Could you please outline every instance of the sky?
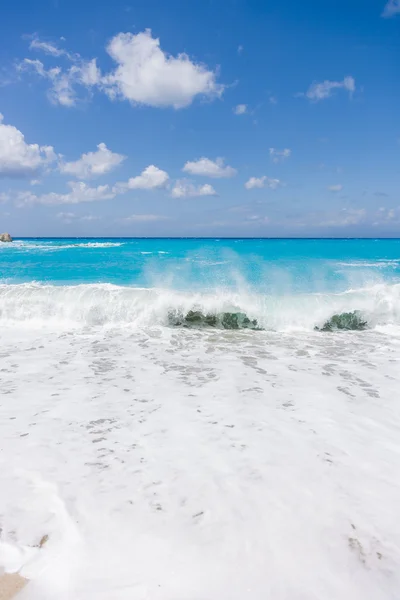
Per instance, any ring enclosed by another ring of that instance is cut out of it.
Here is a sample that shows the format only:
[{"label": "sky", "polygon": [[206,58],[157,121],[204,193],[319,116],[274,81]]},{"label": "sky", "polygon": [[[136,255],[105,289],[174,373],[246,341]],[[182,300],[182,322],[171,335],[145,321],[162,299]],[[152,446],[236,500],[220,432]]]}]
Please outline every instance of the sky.
[{"label": "sky", "polygon": [[15,236],[39,236],[342,237],[400,237],[400,0],[114,0],[109,2],[66,0],[4,0],[0,28],[0,230]]}]

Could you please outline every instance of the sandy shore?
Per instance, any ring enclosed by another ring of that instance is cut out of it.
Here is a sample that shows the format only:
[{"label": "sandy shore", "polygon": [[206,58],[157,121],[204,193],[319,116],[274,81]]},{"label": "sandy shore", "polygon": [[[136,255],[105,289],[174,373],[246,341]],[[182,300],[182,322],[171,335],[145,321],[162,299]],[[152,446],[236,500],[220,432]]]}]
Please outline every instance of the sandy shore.
[{"label": "sandy shore", "polygon": [[15,597],[16,594],[23,589],[28,582],[29,581],[17,573],[13,573],[11,574],[4,574],[0,576],[0,600],[10,600]]}]

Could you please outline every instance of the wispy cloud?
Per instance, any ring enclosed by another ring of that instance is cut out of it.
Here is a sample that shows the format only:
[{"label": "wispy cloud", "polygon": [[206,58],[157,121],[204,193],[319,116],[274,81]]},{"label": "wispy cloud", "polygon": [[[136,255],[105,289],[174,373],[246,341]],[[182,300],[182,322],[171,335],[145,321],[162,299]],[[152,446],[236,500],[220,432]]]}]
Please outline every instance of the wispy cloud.
[{"label": "wispy cloud", "polygon": [[49,81],[50,85],[48,92],[48,98],[54,104],[70,108],[76,106],[79,100],[83,100],[78,95],[77,88],[83,88],[85,92],[90,94],[95,86],[99,86],[101,79],[101,73],[97,66],[96,59],[86,61],[78,58],[74,65],[66,69],[64,69],[58,66],[47,69],[42,61],[26,58],[16,66],[20,73],[25,72],[32,72],[40,77]]},{"label": "wispy cloud", "polygon": [[333,193],[337,193],[343,190],[343,185],[341,184],[336,184],[328,187],[328,190]]},{"label": "wispy cloud", "polygon": [[398,14],[400,14],[400,0],[389,0],[384,7],[383,11],[381,16],[385,18],[389,18],[393,17]]},{"label": "wispy cloud", "polygon": [[134,223],[140,223],[153,222],[169,220],[169,217],[161,215],[149,214],[133,214],[123,218],[117,220],[119,222],[127,224]]},{"label": "wispy cloud", "polygon": [[275,163],[283,162],[291,156],[291,149],[285,148],[287,149],[281,150],[281,151],[274,148],[270,148],[269,151],[270,156],[271,160]]},{"label": "wispy cloud", "polygon": [[69,224],[77,221],[88,222],[97,221],[101,219],[101,217],[93,215],[89,215],[79,216],[72,212],[60,212],[56,214],[56,218],[62,221],[67,224]]},{"label": "wispy cloud", "polygon": [[320,83],[314,82],[309,88],[306,93],[301,93],[297,96],[306,96],[309,100],[317,102],[321,100],[326,99],[332,96],[334,90],[342,89],[349,92],[350,97],[356,91],[355,79],[351,76],[347,76],[341,81],[332,81],[326,80]]},{"label": "wispy cloud", "polygon": [[58,47],[56,43],[43,40],[39,39],[36,35],[28,37],[31,37],[31,41],[29,47],[30,50],[40,51],[46,54],[50,55],[54,57],[58,57],[65,56],[71,60],[75,60],[80,58],[79,54],[72,55],[64,49]]},{"label": "wispy cloud", "polygon": [[238,115],[242,115],[246,113],[247,111],[247,105],[245,104],[237,104],[239,105],[235,106],[233,110],[234,114]]}]

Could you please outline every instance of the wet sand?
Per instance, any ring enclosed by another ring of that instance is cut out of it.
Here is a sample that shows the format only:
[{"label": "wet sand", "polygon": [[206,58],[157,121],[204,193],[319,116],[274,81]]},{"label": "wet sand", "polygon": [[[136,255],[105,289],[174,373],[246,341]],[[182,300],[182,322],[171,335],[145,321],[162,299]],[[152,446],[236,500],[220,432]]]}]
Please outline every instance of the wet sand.
[{"label": "wet sand", "polygon": [[17,573],[13,573],[11,574],[6,574],[0,575],[0,600],[10,600],[16,596],[18,592],[22,590],[29,581]]}]

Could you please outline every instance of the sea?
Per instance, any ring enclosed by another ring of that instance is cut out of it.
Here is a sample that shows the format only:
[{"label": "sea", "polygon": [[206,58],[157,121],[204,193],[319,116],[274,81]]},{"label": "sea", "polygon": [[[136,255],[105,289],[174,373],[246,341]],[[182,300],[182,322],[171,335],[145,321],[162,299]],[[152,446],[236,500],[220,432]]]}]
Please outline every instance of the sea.
[{"label": "sea", "polygon": [[30,581],[19,597],[26,600],[398,600],[400,596],[400,239],[92,239],[24,238],[0,245],[0,571],[18,572]]}]

